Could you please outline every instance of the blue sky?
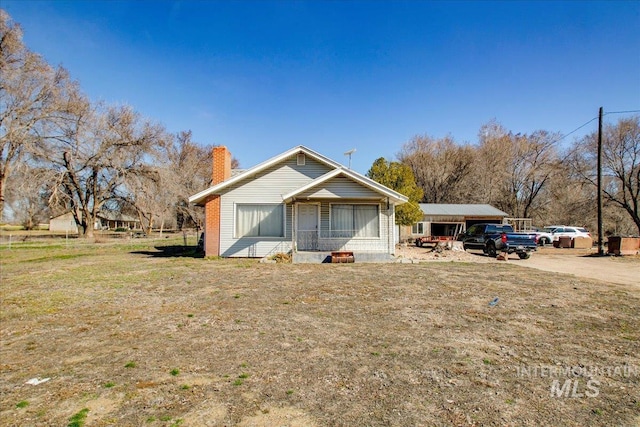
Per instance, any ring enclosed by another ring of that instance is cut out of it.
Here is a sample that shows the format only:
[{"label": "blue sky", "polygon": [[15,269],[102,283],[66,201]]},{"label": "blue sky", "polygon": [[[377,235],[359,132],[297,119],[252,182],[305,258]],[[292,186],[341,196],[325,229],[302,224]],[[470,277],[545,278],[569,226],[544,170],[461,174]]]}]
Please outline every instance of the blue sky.
[{"label": "blue sky", "polygon": [[[607,111],[640,110],[640,1],[505,2],[293,1],[72,1],[2,0],[0,4],[23,28],[25,44],[52,64],[65,66],[93,100],[129,104],[146,117],[164,124],[170,132],[192,129],[196,142],[226,145],[246,168],[301,143],[343,163],[349,162],[342,152],[356,147],[352,168],[364,174],[378,156],[393,159],[403,144],[416,135],[451,136],[460,143],[475,143],[480,126],[494,118],[511,131],[527,133],[540,129],[568,133],[596,116],[600,105]],[[596,130],[594,122],[569,138]]]}]

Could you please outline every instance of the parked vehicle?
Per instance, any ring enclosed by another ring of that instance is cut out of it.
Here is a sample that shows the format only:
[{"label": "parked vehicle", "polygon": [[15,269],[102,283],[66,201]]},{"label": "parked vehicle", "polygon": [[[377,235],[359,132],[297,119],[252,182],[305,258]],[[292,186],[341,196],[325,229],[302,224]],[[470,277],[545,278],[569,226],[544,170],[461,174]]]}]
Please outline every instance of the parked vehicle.
[{"label": "parked vehicle", "polygon": [[441,242],[445,242],[449,241],[454,240],[454,236],[418,236],[414,238],[414,242],[417,247],[421,247],[431,245],[436,245]]},{"label": "parked vehicle", "polygon": [[568,226],[560,225],[546,226],[545,228],[550,230],[553,237],[552,241],[557,241],[561,237],[570,237],[572,240],[576,237],[591,237],[590,233],[585,228],[581,227]]},{"label": "parked vehicle", "polygon": [[554,241],[553,230],[550,228],[545,228],[547,227],[535,230],[536,237],[539,245],[542,246],[549,244],[550,244]]},{"label": "parked vehicle", "polygon": [[472,226],[457,238],[462,241],[465,249],[480,249],[490,257],[495,257],[500,252],[515,253],[522,259],[529,259],[531,252],[536,250],[537,244],[535,232],[527,233],[518,233],[514,232],[512,226],[505,224],[498,224],[480,223]]}]

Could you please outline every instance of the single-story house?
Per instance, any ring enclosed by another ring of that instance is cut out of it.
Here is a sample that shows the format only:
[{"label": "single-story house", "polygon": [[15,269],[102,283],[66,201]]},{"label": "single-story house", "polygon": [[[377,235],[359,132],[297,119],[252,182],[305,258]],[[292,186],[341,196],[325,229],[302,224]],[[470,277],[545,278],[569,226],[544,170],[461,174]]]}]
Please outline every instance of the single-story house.
[{"label": "single-story house", "polygon": [[488,204],[424,204],[418,204],[423,212],[423,220],[414,224],[409,231],[408,228],[404,230],[403,237],[425,236],[444,237],[453,237],[465,230],[472,225],[479,223],[502,223],[508,214]]},{"label": "single-story house", "polygon": [[189,202],[205,207],[205,230],[204,247],[206,256],[239,257],[262,257],[292,251],[294,262],[301,261],[304,254],[337,251],[354,251],[355,261],[368,259],[373,260],[391,259],[394,252],[395,206],[407,202],[406,197],[304,146],[298,146],[238,174],[231,174],[231,155],[226,147],[214,147],[213,152],[213,177],[212,186],[190,197]]},{"label": "single-story house", "polygon": [[50,218],[49,225],[49,231],[52,232],[71,233],[78,234],[78,228],[72,212],[68,212],[57,216]]},{"label": "single-story house", "polygon": [[[119,228],[130,229],[140,229],[140,221],[132,216],[108,211],[100,211],[94,221],[94,230],[114,230]],[[68,212],[51,218],[49,224],[49,230],[53,232],[59,232],[78,233],[78,228],[72,212]]]},{"label": "single-story house", "polygon": [[99,230],[108,230],[125,229],[134,230],[141,229],[140,220],[129,215],[116,212],[106,211],[101,211],[96,216],[94,229]]}]

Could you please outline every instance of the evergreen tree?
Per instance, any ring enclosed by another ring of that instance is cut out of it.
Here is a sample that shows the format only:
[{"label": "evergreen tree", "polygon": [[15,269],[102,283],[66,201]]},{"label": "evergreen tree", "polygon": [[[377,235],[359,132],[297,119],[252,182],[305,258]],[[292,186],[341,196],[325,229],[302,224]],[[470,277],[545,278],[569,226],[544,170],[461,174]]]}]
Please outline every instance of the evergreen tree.
[{"label": "evergreen tree", "polygon": [[389,162],[383,158],[378,158],[373,164],[367,173],[367,176],[375,181],[388,187],[408,197],[409,201],[397,207],[395,214],[396,223],[399,225],[411,225],[421,220],[424,214],[418,204],[423,196],[423,190],[417,186],[414,175],[411,169],[408,165],[398,162]]}]

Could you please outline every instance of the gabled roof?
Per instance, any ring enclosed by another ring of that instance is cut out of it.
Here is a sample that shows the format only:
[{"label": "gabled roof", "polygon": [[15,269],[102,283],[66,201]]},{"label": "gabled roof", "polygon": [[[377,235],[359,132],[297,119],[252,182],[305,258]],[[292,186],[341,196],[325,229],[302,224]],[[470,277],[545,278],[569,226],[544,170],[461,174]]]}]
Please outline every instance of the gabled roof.
[{"label": "gabled roof", "polygon": [[407,197],[380,184],[364,176],[350,170],[342,167],[339,169],[335,169],[313,180],[307,184],[289,193],[282,196],[284,202],[287,203],[293,200],[296,196],[322,184],[338,176],[344,176],[384,196],[389,198],[393,203],[400,204],[408,201]]},{"label": "gabled roof", "polygon": [[419,204],[420,207],[425,215],[461,216],[495,216],[506,217],[510,215],[488,204]]},{"label": "gabled roof", "polygon": [[343,175],[387,197],[396,204],[407,202],[408,198],[356,172],[345,168],[343,165],[304,146],[300,145],[284,152],[276,156],[242,172],[220,183],[210,187],[190,197],[188,202],[198,204],[203,202],[208,196],[219,193],[232,185],[271,167],[299,153],[303,153],[313,159],[333,169],[333,170],[312,181],[308,184],[283,196],[283,200],[287,201],[301,192],[314,187],[338,175]]},{"label": "gabled roof", "polygon": [[111,211],[101,211],[97,213],[96,217],[102,219],[112,221],[140,222],[140,220],[130,215],[125,214]]}]

